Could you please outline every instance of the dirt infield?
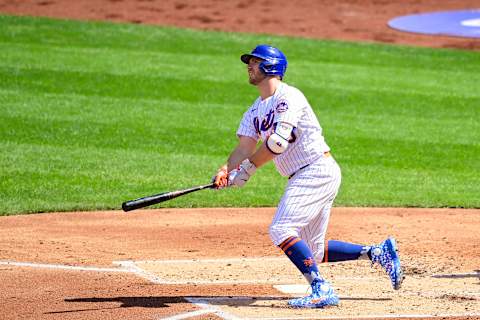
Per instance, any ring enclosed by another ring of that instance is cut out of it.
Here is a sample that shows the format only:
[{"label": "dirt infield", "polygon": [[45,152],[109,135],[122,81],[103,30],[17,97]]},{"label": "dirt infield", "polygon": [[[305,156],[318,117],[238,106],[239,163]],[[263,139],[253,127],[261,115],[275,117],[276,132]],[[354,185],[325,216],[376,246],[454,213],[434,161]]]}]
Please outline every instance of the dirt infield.
[{"label": "dirt infield", "polygon": [[416,13],[448,10],[475,9],[480,8],[478,0],[341,0],[337,1],[317,0],[299,0],[295,1],[279,0],[274,2],[263,0],[197,0],[193,1],[181,0],[79,0],[75,1],[63,0],[0,0],[0,12],[14,14],[68,18],[86,20],[104,20],[176,26],[202,29],[289,35],[314,38],[365,41],[423,46],[480,50],[480,41],[475,39],[433,36],[404,33],[389,28],[386,23],[394,17]]},{"label": "dirt infield", "polygon": [[377,209],[334,208],[327,238],[368,244],[381,241],[388,235],[395,235],[399,244],[406,277],[401,291],[393,291],[385,274],[365,261],[337,264],[321,264],[320,270],[335,286],[342,300],[340,307],[323,310],[293,310],[285,307],[286,299],[306,293],[305,282],[279,250],[270,243],[267,229],[275,209],[168,209],[139,211],[126,214],[119,211],[83,213],[57,213],[20,216],[0,217],[0,284],[1,319],[173,319],[319,319],[416,317],[472,319],[480,319],[480,210],[426,209]]}]

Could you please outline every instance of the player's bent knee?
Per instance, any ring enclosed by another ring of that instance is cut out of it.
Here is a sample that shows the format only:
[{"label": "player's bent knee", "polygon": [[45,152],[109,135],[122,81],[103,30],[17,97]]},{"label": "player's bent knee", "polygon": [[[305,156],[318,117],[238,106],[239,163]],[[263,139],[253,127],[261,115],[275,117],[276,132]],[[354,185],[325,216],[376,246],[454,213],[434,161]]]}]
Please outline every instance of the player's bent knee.
[{"label": "player's bent knee", "polygon": [[275,225],[271,224],[269,228],[269,234],[272,241],[276,246],[280,245],[283,241],[290,237],[295,236],[293,237],[298,237],[298,233],[291,229],[289,229],[279,225]]}]

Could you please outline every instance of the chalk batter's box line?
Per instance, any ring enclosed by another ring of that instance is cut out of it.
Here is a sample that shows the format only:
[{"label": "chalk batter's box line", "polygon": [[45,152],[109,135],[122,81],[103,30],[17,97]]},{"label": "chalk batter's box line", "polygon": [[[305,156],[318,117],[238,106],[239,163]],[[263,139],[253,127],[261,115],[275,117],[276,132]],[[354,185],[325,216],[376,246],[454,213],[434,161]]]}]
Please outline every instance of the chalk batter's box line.
[{"label": "chalk batter's box line", "polygon": [[[134,261],[115,262],[122,268],[106,268],[87,266],[74,266],[55,264],[47,264],[23,262],[11,261],[0,261],[0,265],[21,267],[42,268],[73,271],[81,271],[111,273],[117,272],[130,273],[136,275],[156,284],[164,284],[160,278],[138,267]],[[165,318],[163,319],[186,319],[204,314],[212,313],[225,320],[249,319],[256,320],[260,319],[275,320],[298,319],[296,320],[312,319],[312,316],[304,317],[300,316],[284,318],[280,317],[260,318],[239,318],[224,311],[220,307],[209,304],[209,301],[222,300],[226,298],[197,298],[185,297],[187,301],[201,308],[201,310],[194,311]],[[427,314],[413,315],[381,315],[359,316],[354,317],[350,316],[340,316],[342,317],[329,316],[314,318],[320,320],[332,320],[349,319],[353,320],[368,319],[380,319],[384,318],[395,319],[435,318],[456,317],[480,317],[480,314],[469,313],[463,314],[439,314],[431,315]],[[438,277],[478,277],[478,272],[474,273],[435,275]],[[232,297],[233,300],[248,299],[254,300],[253,298],[243,297]],[[235,258],[228,261],[244,261],[247,259],[241,258]],[[220,261],[225,262],[224,258],[220,260],[209,259],[204,261],[209,261],[216,262]],[[252,259],[265,261],[265,258],[254,258]],[[192,262],[197,262],[203,260],[188,260]],[[176,263],[175,260],[168,260],[171,263]],[[281,260],[278,258],[270,258],[272,259]],[[176,260],[178,262],[183,260]]]},{"label": "chalk batter's box line", "polygon": [[431,315],[427,314],[409,315],[397,315],[387,314],[385,315],[380,315],[358,316],[324,316],[314,317],[310,316],[306,317],[302,316],[288,317],[273,317],[251,318],[241,318],[244,320],[290,320],[305,320],[309,319],[316,320],[340,320],[344,319],[351,320],[379,319],[426,319],[424,318],[433,319],[451,318],[460,317],[479,317],[480,314],[439,314]]},{"label": "chalk batter's box line", "polygon": [[[107,273],[131,273],[146,279],[157,284],[174,285],[197,284],[204,284],[202,285],[215,284],[279,284],[284,283],[280,280],[263,281],[253,280],[233,280],[229,281],[225,280],[205,280],[183,281],[174,281],[163,279],[151,273],[149,273],[141,268],[133,261],[122,261],[114,262],[114,264],[119,265],[119,268],[106,268],[90,266],[75,266],[56,264],[49,264],[25,262],[9,261],[0,261],[0,265],[20,267],[38,268],[45,269],[63,270],[72,271],[81,271]],[[345,278],[345,280],[373,280],[366,278]],[[198,260],[191,260],[192,264]],[[169,263],[173,263],[170,260]]]},{"label": "chalk batter's box line", "polygon": [[47,264],[26,262],[8,261],[0,261],[0,265],[9,266],[34,268],[53,269],[59,270],[78,271],[102,272],[105,273],[113,273],[117,272],[122,273],[127,273],[132,272],[126,269],[120,268],[106,268],[90,266],[75,266],[56,264]]},{"label": "chalk batter's box line", "polygon": [[[236,320],[240,319],[247,320],[289,320],[287,319],[295,320],[304,320],[308,319],[325,320],[337,320],[346,319],[350,320],[379,319],[410,319],[429,318],[433,319],[455,317],[480,317],[480,314],[471,313],[463,314],[409,314],[411,315],[404,314],[394,315],[390,314],[380,315],[352,316],[322,316],[312,317],[312,315],[306,316],[272,317],[266,317],[264,316],[256,318],[249,317],[241,318],[221,310],[220,307],[211,304],[209,303],[224,300],[226,298],[217,298],[213,297],[207,298],[190,298],[186,297],[186,300],[201,308],[200,310],[193,311],[175,315],[174,316],[158,318],[156,319],[171,320],[177,320],[190,318],[205,314],[213,314],[225,320]],[[228,300],[255,300],[247,297],[232,297]]]},{"label": "chalk batter's box line", "polygon": [[[138,267],[137,263],[177,264],[180,263],[212,263],[225,262],[264,261],[283,261],[283,258],[271,257],[264,258],[241,258],[219,259],[203,259],[175,260],[152,260],[134,261],[130,260],[122,261],[114,261],[113,264],[121,266],[118,268],[109,268],[90,266],[76,266],[56,264],[33,263],[29,262],[7,261],[0,261],[0,265],[11,266],[53,269],[77,271],[106,272],[134,273],[138,272],[131,269],[134,265],[136,269],[144,270]],[[240,283],[242,282],[246,284],[259,283],[259,281],[244,281],[240,280],[230,281],[204,281],[200,280],[196,281],[170,281],[156,277],[161,281],[162,284],[209,284],[216,283],[221,284]],[[430,277],[437,278],[480,278],[480,272],[475,272],[473,273],[441,274],[434,274]],[[377,278],[369,277],[335,277],[339,280],[370,281]],[[426,278],[421,276],[408,276],[411,278],[421,279]],[[272,281],[264,281],[265,284],[279,283],[277,281]]]},{"label": "chalk batter's box line", "polygon": [[[171,264],[200,262],[203,263],[216,263],[223,262],[227,263],[246,262],[250,262],[273,261],[289,261],[288,258],[281,256],[275,257],[271,256],[267,257],[240,257],[242,258],[237,257],[221,258],[215,259],[217,258],[195,259],[187,259],[165,260],[135,260],[134,263],[152,263]],[[116,262],[122,262],[121,260]],[[133,261],[131,260],[125,260],[128,261]]]},{"label": "chalk batter's box line", "polygon": [[[145,279],[155,284],[174,285],[202,284],[205,285],[240,284],[282,284],[285,282],[279,281],[215,281],[217,280],[209,281],[207,280],[203,281],[199,280],[195,281],[172,281],[160,278],[156,275],[146,271],[141,268],[133,261],[128,261],[116,262],[121,268],[107,268],[88,266],[75,266],[55,264],[49,264],[9,261],[0,261],[0,265],[22,267],[38,268],[62,270],[73,271],[102,272],[100,273],[130,273]],[[454,278],[477,277],[479,273],[464,273],[460,274],[453,274],[435,275],[431,277],[439,278]],[[456,294],[477,300],[480,300],[480,292],[469,292],[462,290],[458,291],[449,291],[450,294]],[[354,281],[363,280],[370,281],[376,278],[339,277],[338,277],[337,280],[349,280]],[[440,295],[435,292],[429,291],[427,292],[422,292],[421,296],[429,298],[434,298]],[[418,293],[411,293],[403,292],[402,295],[413,296],[418,296]],[[188,260],[194,262],[199,260]],[[211,261],[221,261],[219,260],[208,260]]]}]

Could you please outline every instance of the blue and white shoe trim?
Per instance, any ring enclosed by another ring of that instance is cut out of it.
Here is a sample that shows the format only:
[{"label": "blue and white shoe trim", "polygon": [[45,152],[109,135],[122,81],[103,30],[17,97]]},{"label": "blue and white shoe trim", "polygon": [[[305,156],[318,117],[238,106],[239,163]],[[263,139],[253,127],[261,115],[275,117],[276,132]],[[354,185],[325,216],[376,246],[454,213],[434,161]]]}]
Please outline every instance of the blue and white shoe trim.
[{"label": "blue and white shoe trim", "polygon": [[330,284],[324,280],[318,279],[313,281],[311,285],[312,289],[312,293],[308,296],[301,298],[293,299],[287,302],[289,306],[295,308],[323,308],[329,306],[337,306],[339,303],[339,299]]},{"label": "blue and white shoe trim", "polygon": [[400,289],[402,282],[404,278],[400,261],[397,247],[395,238],[389,238],[376,246],[372,246],[371,251],[372,262],[372,266],[376,263],[380,264],[387,273],[390,278],[394,290]]}]

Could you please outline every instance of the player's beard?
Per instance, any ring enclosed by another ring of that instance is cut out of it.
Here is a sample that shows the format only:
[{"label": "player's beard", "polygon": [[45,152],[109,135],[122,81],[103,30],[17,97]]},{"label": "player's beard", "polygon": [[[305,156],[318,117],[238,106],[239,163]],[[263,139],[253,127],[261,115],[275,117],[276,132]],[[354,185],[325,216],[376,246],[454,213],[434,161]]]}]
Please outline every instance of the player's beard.
[{"label": "player's beard", "polygon": [[249,76],[249,83],[253,85],[257,85],[263,81],[267,77],[264,73],[259,70],[253,70],[248,72]]}]

